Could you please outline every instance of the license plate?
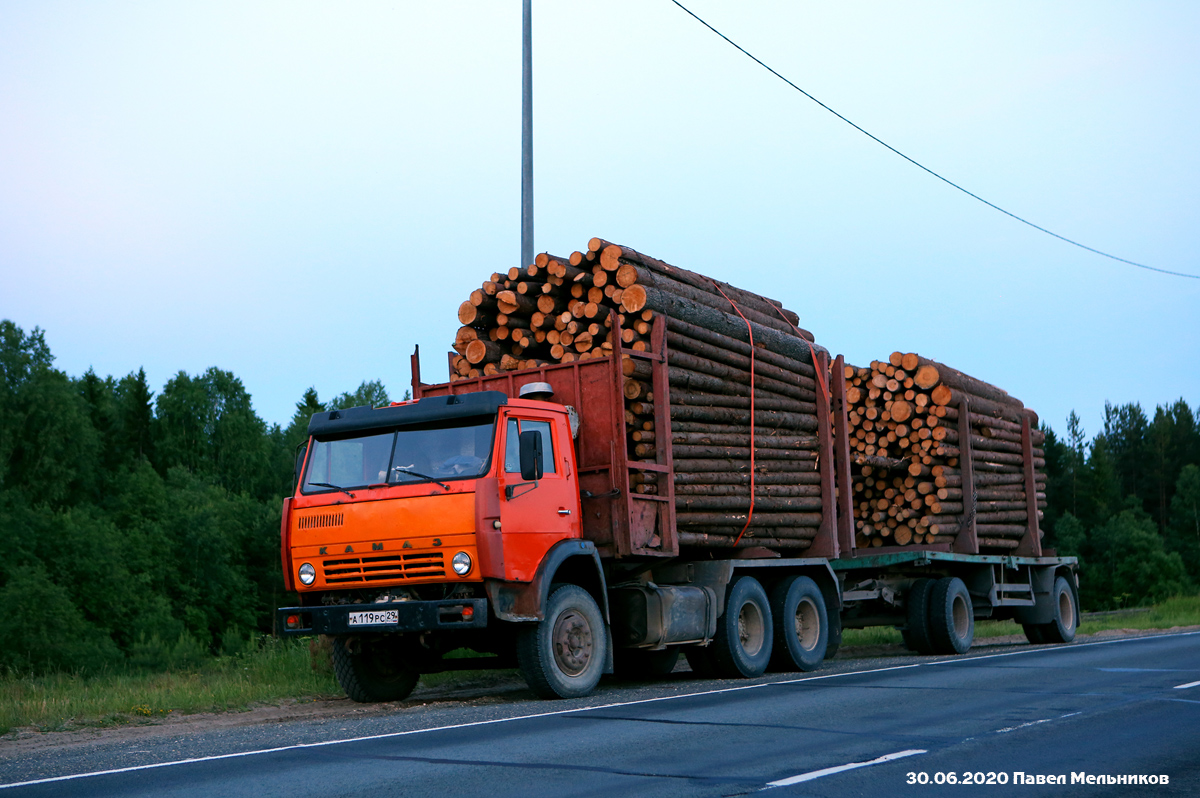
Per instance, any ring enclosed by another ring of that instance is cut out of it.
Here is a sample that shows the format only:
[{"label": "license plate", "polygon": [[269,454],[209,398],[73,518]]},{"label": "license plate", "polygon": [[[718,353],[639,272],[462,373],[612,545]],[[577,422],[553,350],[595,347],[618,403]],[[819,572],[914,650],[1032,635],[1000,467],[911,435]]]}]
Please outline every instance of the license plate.
[{"label": "license plate", "polygon": [[349,626],[381,625],[394,624],[398,624],[398,610],[385,610],[383,611],[375,611],[353,612],[349,613]]}]

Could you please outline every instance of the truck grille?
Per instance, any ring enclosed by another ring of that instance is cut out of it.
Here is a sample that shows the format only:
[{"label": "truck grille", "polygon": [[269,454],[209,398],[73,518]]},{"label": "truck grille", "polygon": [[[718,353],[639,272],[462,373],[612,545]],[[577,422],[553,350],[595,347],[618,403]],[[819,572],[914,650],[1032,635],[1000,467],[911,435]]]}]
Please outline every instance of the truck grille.
[{"label": "truck grille", "polygon": [[343,525],[344,521],[344,513],[337,513],[333,514],[323,514],[303,516],[298,519],[298,528],[301,530],[307,530],[331,527],[339,527]]},{"label": "truck grille", "polygon": [[444,554],[439,552],[380,556],[372,556],[356,558],[343,558],[326,560],[323,565],[326,584],[421,578],[426,577],[445,577]]}]

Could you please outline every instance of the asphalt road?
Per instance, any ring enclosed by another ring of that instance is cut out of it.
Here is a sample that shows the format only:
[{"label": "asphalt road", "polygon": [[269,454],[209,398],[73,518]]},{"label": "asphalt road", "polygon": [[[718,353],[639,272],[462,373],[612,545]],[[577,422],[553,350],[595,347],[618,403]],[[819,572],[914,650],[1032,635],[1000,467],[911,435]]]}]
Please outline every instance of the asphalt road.
[{"label": "asphalt road", "polygon": [[[151,750],[92,752],[86,758],[39,753],[0,769],[0,795],[61,796],[419,796],[727,796],[768,790],[777,796],[1030,795],[1200,795],[1200,632],[1017,650],[948,659],[914,658],[855,663],[857,669],[735,682],[677,679],[656,686],[605,686],[589,699],[566,702],[527,702],[280,725],[232,736],[176,738]],[[1168,784],[1105,785],[1071,783],[1073,774],[1168,777]],[[1017,773],[1065,778],[1066,785],[1015,784]],[[957,781],[994,778],[997,784],[936,784],[951,772]]]}]

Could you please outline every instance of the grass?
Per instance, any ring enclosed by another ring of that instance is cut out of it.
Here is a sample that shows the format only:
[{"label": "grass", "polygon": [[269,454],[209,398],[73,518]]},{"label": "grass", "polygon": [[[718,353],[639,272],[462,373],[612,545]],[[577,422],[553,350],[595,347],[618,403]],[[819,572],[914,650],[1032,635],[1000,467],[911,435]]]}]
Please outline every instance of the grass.
[{"label": "grass", "polygon": [[[1171,627],[1200,625],[1200,596],[1170,598],[1144,611],[1134,611],[1127,614],[1101,615],[1090,617],[1085,612],[1079,630],[1080,634],[1092,634],[1102,631],[1116,629],[1166,629]],[[902,644],[901,632],[892,627],[871,627],[864,629],[849,629],[844,632],[842,646],[860,646]],[[1022,627],[1014,621],[978,621],[975,628],[976,640],[1013,635],[1023,635]]]},{"label": "grass", "polygon": [[215,658],[196,668],[158,673],[102,673],[90,676],[59,674],[39,676],[10,675],[0,678],[0,735],[19,727],[33,727],[42,731],[64,730],[84,726],[103,726],[144,722],[172,714],[238,710],[291,698],[340,695],[341,691],[331,673],[314,669],[307,642],[267,640],[265,646],[240,656]]},{"label": "grass", "polygon": [[[243,710],[255,705],[276,704],[284,700],[310,700],[342,694],[328,667],[313,668],[314,658],[306,641],[267,640],[264,646],[239,656],[216,658],[199,667],[159,673],[104,673],[92,676],[57,674],[36,677],[13,674],[0,677],[0,735],[25,726],[44,731],[148,722],[174,714]],[[1200,596],[1172,598],[1143,612],[1083,618],[1080,634],[1090,634],[1109,629],[1159,629],[1200,624]],[[491,683],[511,677],[514,671],[452,671],[422,676],[421,685],[427,687]],[[902,644],[901,632],[891,627],[846,630],[842,646]],[[1011,621],[980,621],[976,626],[976,639],[1022,634],[1021,626]],[[460,651],[449,656],[471,656],[474,652]]]}]

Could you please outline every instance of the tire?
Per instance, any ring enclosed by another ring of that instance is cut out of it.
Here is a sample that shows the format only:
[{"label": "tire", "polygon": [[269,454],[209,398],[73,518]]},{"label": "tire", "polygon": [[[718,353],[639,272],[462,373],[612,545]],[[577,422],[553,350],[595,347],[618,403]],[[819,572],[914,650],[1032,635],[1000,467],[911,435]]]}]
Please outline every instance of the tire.
[{"label": "tire", "polygon": [[695,645],[683,647],[686,660],[693,673],[702,678],[716,678],[717,672],[711,654],[711,646],[706,647]]},{"label": "tire", "polygon": [[727,591],[725,610],[718,620],[715,639],[710,647],[712,659],[717,675],[726,678],[752,678],[764,673],[771,657],[773,630],[769,600],[761,584],[754,577],[744,576],[732,582]]},{"label": "tire", "polygon": [[1055,580],[1052,592],[1054,612],[1054,621],[1038,626],[1044,643],[1070,643],[1074,638],[1078,627],[1079,615],[1077,599],[1070,583],[1064,576],[1058,576]]},{"label": "tire", "polygon": [[592,692],[599,681],[605,665],[607,640],[605,625],[599,608],[592,596],[581,587],[571,584],[553,585],[547,601],[544,620],[520,629],[517,639],[517,653],[518,667],[530,688],[540,697],[548,699],[583,697]]},{"label": "tire", "polygon": [[933,653],[933,646],[930,634],[930,617],[929,613],[930,597],[936,580],[928,578],[919,578],[912,583],[906,597],[907,613],[907,625],[903,635],[906,646],[917,654],[928,655]]},{"label": "tire", "polygon": [[404,665],[400,641],[396,638],[386,638],[373,640],[360,640],[357,653],[352,653],[345,636],[337,636],[333,640],[332,657],[337,680],[350,699],[360,703],[398,701],[407,698],[417,684],[420,674]]},{"label": "tire", "polygon": [[969,592],[962,580],[956,577],[948,577],[937,580],[930,595],[929,610],[929,632],[934,654],[965,654],[973,644],[974,631],[973,606]]},{"label": "tire", "polygon": [[1042,644],[1046,642],[1043,636],[1042,629],[1042,625],[1034,624],[1025,624],[1021,626],[1027,639],[1031,644]]},{"label": "tire", "polygon": [[809,577],[797,576],[782,580],[771,590],[770,605],[773,622],[773,644],[769,667],[774,671],[811,671],[819,667],[825,658],[828,643],[829,623],[823,596],[817,584]]},{"label": "tire", "polygon": [[614,652],[614,671],[618,677],[631,680],[646,680],[663,678],[673,671],[678,661],[680,653],[678,646],[660,650],[634,649],[620,649]]}]

